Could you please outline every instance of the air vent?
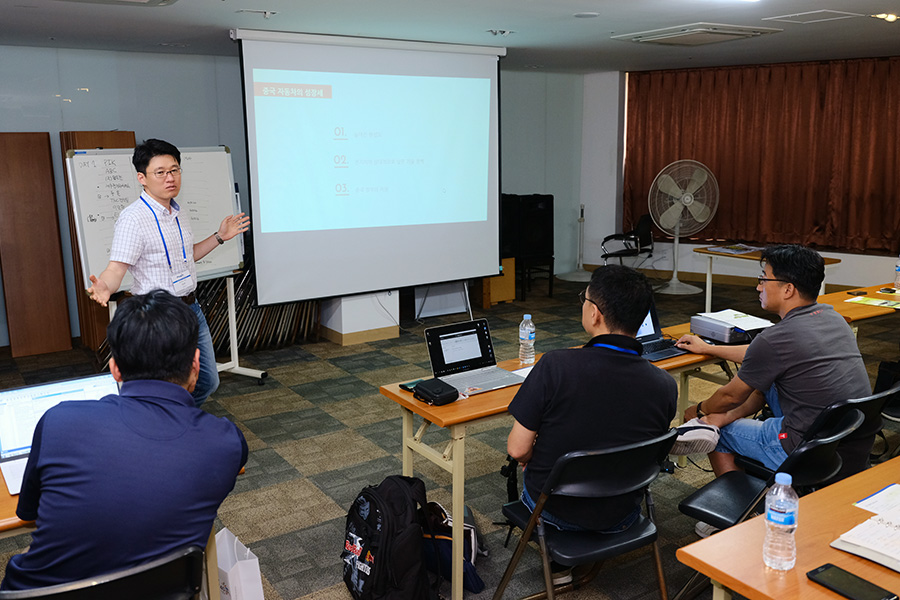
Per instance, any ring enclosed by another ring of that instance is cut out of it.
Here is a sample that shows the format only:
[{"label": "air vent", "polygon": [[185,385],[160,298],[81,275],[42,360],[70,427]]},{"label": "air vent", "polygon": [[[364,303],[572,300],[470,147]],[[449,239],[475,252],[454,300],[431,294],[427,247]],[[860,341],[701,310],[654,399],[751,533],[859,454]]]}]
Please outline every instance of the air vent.
[{"label": "air vent", "polygon": [[781,29],[753,27],[746,27],[722,24],[708,23],[695,23],[691,24],[648,31],[612,36],[612,39],[616,39],[628,41],[653,43],[671,45],[695,46],[760,36],[766,34],[781,32]]},{"label": "air vent", "polygon": [[810,24],[866,16],[862,14],[839,11],[827,10],[816,10],[807,12],[764,18],[760,20],[767,21],[773,21],[804,24]]}]

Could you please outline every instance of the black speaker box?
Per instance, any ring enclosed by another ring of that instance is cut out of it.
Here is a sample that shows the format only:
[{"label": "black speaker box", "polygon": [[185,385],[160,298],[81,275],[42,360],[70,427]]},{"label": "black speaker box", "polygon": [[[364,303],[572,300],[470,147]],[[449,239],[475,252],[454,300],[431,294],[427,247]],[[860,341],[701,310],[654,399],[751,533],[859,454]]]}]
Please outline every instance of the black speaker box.
[{"label": "black speaker box", "polygon": [[554,253],[554,243],[553,196],[545,194],[522,195],[501,194],[501,258],[511,258],[552,257]]}]

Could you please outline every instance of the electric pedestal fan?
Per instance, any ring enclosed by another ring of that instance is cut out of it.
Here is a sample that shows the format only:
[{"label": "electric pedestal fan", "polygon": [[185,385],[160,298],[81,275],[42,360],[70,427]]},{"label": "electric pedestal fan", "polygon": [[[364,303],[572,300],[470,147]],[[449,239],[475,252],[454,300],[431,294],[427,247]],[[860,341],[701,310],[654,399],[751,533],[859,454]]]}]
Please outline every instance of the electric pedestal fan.
[{"label": "electric pedestal fan", "polygon": [[664,167],[653,181],[648,196],[649,212],[655,224],[664,232],[674,237],[673,260],[673,272],[671,280],[655,290],[660,293],[679,295],[698,293],[703,289],[678,281],[679,240],[680,236],[690,236],[702,230],[713,218],[717,209],[719,198],[719,191],[717,181],[709,169],[701,163],[693,160],[678,160]]}]

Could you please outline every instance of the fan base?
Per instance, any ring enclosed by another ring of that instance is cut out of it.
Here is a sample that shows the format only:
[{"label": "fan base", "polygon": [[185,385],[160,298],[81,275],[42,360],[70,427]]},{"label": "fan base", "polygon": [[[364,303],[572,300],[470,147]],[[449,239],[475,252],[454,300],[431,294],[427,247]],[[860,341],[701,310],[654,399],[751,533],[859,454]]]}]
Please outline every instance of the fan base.
[{"label": "fan base", "polygon": [[678,279],[673,279],[654,289],[654,292],[663,294],[676,295],[686,295],[695,294],[703,292],[703,289],[696,286],[680,282]]},{"label": "fan base", "polygon": [[557,278],[564,281],[575,282],[590,282],[592,274],[590,272],[583,270],[577,270],[572,272],[563,274],[556,275],[556,279]]}]

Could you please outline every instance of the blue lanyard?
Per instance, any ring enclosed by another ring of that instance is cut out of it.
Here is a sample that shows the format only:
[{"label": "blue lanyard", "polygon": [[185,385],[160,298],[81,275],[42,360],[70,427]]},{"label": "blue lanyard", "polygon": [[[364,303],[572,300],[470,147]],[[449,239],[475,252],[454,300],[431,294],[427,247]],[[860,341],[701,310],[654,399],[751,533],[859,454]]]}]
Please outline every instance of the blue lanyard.
[{"label": "blue lanyard", "polygon": [[[142,194],[141,198],[142,202],[146,205],[153,215],[157,225],[158,229],[164,248],[168,265],[171,272],[172,268],[172,265],[167,247],[158,218],[155,212],[146,200]],[[181,243],[184,262],[187,262],[182,230],[181,231],[180,223],[176,215],[175,220],[178,227],[181,238]]]},{"label": "blue lanyard", "polygon": [[601,343],[597,343],[592,345],[595,347],[601,347],[629,354],[638,355],[638,352],[634,350],[620,347],[608,344]]}]

